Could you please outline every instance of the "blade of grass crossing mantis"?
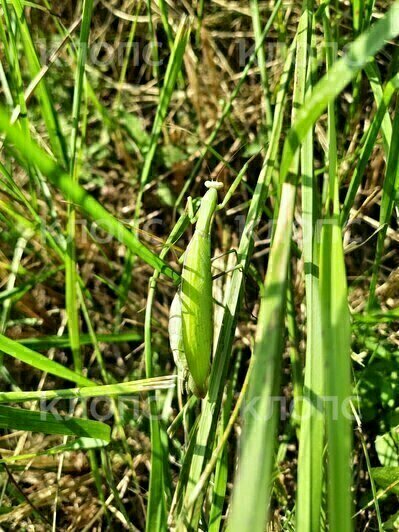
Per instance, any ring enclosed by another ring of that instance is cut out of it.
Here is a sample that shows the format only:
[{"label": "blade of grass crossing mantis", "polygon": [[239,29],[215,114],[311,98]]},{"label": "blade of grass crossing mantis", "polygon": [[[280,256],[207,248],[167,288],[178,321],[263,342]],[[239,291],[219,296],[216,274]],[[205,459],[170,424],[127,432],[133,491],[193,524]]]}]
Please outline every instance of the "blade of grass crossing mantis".
[{"label": "blade of grass crossing mantis", "polygon": [[[254,365],[249,385],[242,437],[239,463],[233,495],[232,509],[229,521],[229,530],[236,532],[245,528],[260,532],[264,530],[267,518],[273,479],[276,434],[280,404],[276,399],[279,394],[282,355],[284,343],[288,269],[290,256],[292,224],[294,215],[299,157],[298,153],[292,160],[289,180],[282,183],[281,196],[277,222],[273,239],[259,312],[254,351]],[[299,21],[296,40],[296,54],[292,118],[294,122],[296,109],[304,102],[308,64],[307,54],[310,40],[308,5],[306,1]],[[253,511],[251,503],[254,499],[259,501],[258,511]]]},{"label": "blade of grass crossing mantis", "polygon": [[[74,365],[76,371],[81,373],[83,365],[80,346],[79,303],[79,299],[77,295],[77,285],[76,240],[76,208],[72,201],[69,200],[67,211],[67,245],[65,257],[65,292],[66,310],[68,318],[68,328]],[[79,131],[81,112],[83,93],[84,75],[88,48],[88,43],[93,5],[93,0],[85,0],[83,4],[83,14],[79,44],[72,110],[72,126],[70,152],[70,161],[69,172],[74,183],[78,183],[78,142],[80,134]]]},{"label": "blade of grass crossing mantis", "polygon": [[216,425],[220,410],[224,387],[229,363],[237,316],[240,306],[245,276],[250,260],[254,244],[254,237],[266,199],[269,187],[275,168],[288,87],[291,77],[291,71],[296,43],[294,41],[289,49],[282,74],[276,102],[271,139],[252,199],[238,251],[238,259],[242,266],[242,271],[238,269],[232,273],[229,291],[226,295],[226,303],[219,338],[211,371],[208,394],[202,403],[202,410],[196,440],[196,449],[207,449],[205,453],[197,451],[192,457],[189,476],[190,480],[186,489],[184,505],[178,519],[178,530],[184,530],[187,525],[197,529],[203,498],[206,493],[201,493],[195,506],[190,506],[192,490],[199,480],[213,446]]},{"label": "blade of grass crossing mantis", "polygon": [[[218,532],[220,527],[227,487],[228,475],[228,457],[227,450],[225,447],[218,457],[214,476],[214,480],[210,497],[212,502],[209,514],[209,523],[208,532]],[[223,406],[223,410],[218,429],[218,435],[217,442],[220,443],[223,437],[224,431],[227,425],[233,401],[234,386],[235,382],[232,382],[228,389],[226,401]],[[236,364],[236,371],[238,371],[238,367]]]},{"label": "blade of grass crossing mantis", "polygon": [[26,168],[29,163],[35,164],[42,173],[48,178],[51,183],[61,191],[64,196],[74,203],[103,230],[125,245],[132,253],[137,255],[148,264],[169,277],[175,281],[179,281],[179,275],[162,260],[139,241],[135,234],[130,231],[110,213],[81,186],[73,181],[70,176],[29,137],[25,136],[16,125],[10,125],[8,113],[0,105],[0,130],[5,134],[9,151],[14,155],[22,167]]},{"label": "blade of grass crossing mantis", "polygon": [[[280,403],[275,399],[279,396],[280,366],[284,335],[285,300],[287,291],[287,273],[296,190],[294,185],[286,182],[283,186],[278,220],[273,242],[259,313],[254,352],[254,366],[249,387],[244,417],[244,427],[241,439],[241,449],[238,473],[235,482],[232,506],[229,522],[229,531],[236,532],[244,530],[263,531],[266,523],[274,464],[274,446]],[[257,510],[253,509],[253,500],[258,500]]]},{"label": "blade of grass crossing mantis", "polygon": [[176,381],[175,376],[165,376],[167,377],[152,378],[114,384],[97,386],[94,382],[89,386],[82,388],[74,388],[40,391],[31,391],[25,392],[21,391],[5,392],[0,392],[0,403],[22,403],[28,401],[34,401],[73,398],[81,399],[97,397],[115,397],[140,393],[158,389],[164,390],[175,387]]}]

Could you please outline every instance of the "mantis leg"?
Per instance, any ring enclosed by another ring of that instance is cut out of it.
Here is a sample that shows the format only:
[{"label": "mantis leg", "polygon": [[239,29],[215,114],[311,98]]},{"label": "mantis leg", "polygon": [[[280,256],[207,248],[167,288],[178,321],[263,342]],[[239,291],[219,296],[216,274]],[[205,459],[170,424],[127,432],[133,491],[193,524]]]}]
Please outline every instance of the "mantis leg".
[{"label": "mantis leg", "polygon": [[213,276],[212,279],[213,280],[217,279],[234,271],[237,270],[243,271],[243,265],[241,264],[239,264],[227,270]]},{"label": "mantis leg", "polygon": [[238,257],[238,253],[236,249],[231,249],[225,252],[224,252],[217,256],[212,258],[211,261],[212,262],[213,262],[218,259],[233,253],[234,254]]}]

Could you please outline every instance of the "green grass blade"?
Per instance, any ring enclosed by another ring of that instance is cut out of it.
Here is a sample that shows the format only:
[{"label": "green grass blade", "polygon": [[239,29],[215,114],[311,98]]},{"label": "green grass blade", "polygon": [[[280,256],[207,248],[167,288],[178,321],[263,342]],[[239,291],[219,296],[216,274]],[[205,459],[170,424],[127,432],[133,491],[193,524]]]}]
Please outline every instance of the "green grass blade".
[{"label": "green grass blade", "polygon": [[320,250],[320,290],[322,333],[322,349],[324,362],[327,402],[325,406],[326,414],[328,458],[328,490],[329,512],[328,517],[331,530],[341,530],[347,532],[352,531],[351,478],[351,421],[348,401],[351,395],[350,318],[347,297],[346,275],[341,231],[337,214],[332,218],[328,218],[323,222]]},{"label": "green grass blade", "polygon": [[[148,149],[144,161],[139,182],[139,189],[135,207],[135,211],[134,222],[136,223],[140,215],[145,184],[146,185],[150,178],[151,169],[161,133],[164,124],[171,99],[181,68],[185,51],[190,34],[190,26],[186,19],[183,19],[178,29],[171,54],[168,63],[163,84],[160,95],[155,117],[153,123]],[[117,304],[117,314],[120,314],[120,310],[126,301],[128,292],[130,288],[133,268],[134,264],[134,254],[128,252],[125,259],[124,269],[121,281],[120,294]],[[121,316],[117,316],[118,322]]]},{"label": "green grass blade", "polygon": [[95,383],[83,376],[69,369],[22,345],[15,341],[8,338],[3,335],[0,335],[0,351],[2,351],[8,355],[42,371],[55,375],[63,379],[75,382],[81,386],[94,386]]},{"label": "green grass blade", "polygon": [[387,82],[376,114],[373,119],[367,132],[366,138],[360,154],[359,158],[352,176],[340,215],[341,223],[343,225],[348,221],[350,212],[352,207],[369,159],[375,145],[378,133],[388,112],[389,105],[395,93],[399,88],[399,77],[398,75]]},{"label": "green grass blade", "polygon": [[12,392],[0,392],[0,403],[19,403],[27,401],[32,401],[73,398],[77,399],[99,397],[116,397],[126,395],[136,394],[153,390],[174,388],[176,383],[176,378],[173,376],[166,376],[149,379],[145,379],[115,384],[97,386],[93,384],[84,388],[74,388],[42,391]]},{"label": "green grass blade", "polygon": [[6,134],[6,141],[10,149],[22,166],[29,164],[35,164],[51,183],[61,191],[65,197],[72,201],[102,229],[107,233],[113,236],[127,247],[132,253],[137,255],[149,265],[168,276],[175,281],[179,280],[179,275],[154,253],[141,243],[136,236],[112,215],[80,185],[74,182],[68,174],[32,140],[23,135],[17,126],[11,125],[7,112],[0,106],[0,131]]},{"label": "green grass blade", "polygon": [[[229,523],[229,531],[236,532],[244,530],[263,531],[265,527],[273,474],[277,423],[281,407],[278,399],[281,368],[280,368],[284,337],[282,333],[284,329],[285,301],[287,290],[287,272],[290,248],[290,239],[296,191],[295,185],[284,183],[282,193],[279,215],[268,267],[259,313],[254,352],[254,362],[244,415],[244,428],[242,436],[242,446],[238,473],[236,477],[232,507]],[[253,511],[253,500],[258,501],[257,511]]]},{"label": "green grass blade", "polygon": [[[70,340],[68,335],[59,336],[55,335],[49,336],[42,336],[27,338],[22,338],[18,340],[18,343],[37,350],[43,350],[53,348],[63,348],[70,347]],[[115,334],[111,333],[101,334],[97,334],[96,338],[98,342],[109,343],[137,342],[141,342],[143,338],[142,332],[134,331],[124,331],[126,332]],[[80,341],[81,345],[90,345],[92,341],[90,334],[81,334]]]},{"label": "green grass blade", "polygon": [[56,434],[82,437],[98,439],[106,442],[110,442],[110,427],[106,424],[95,421],[82,419],[74,417],[55,415],[49,412],[39,412],[10,407],[0,405],[0,427],[8,429],[32,431],[33,432],[42,432],[48,434]]},{"label": "green grass blade", "polygon": [[261,45],[262,39],[262,30],[259,4],[258,0],[251,0],[250,2],[252,19],[252,23],[254,31],[255,41],[255,46],[257,50],[257,57],[263,93],[264,118],[265,128],[269,138],[272,128],[272,123],[273,117],[270,99],[270,93],[265,50]]},{"label": "green grass blade", "polygon": [[[149,179],[153,160],[157,147],[158,140],[165,120],[171,99],[176,83],[178,74],[180,73],[183,59],[190,33],[190,27],[186,20],[182,20],[176,35],[173,48],[169,59],[161,92],[152,128],[149,148],[147,153],[145,159],[140,178],[141,189],[146,185]],[[140,203],[136,210],[139,211]]]},{"label": "green grass blade", "polygon": [[376,253],[373,265],[372,277],[371,277],[369,298],[367,307],[370,312],[377,304],[376,294],[376,290],[378,278],[378,273],[384,249],[384,244],[387,231],[391,218],[395,201],[399,188],[399,136],[397,132],[399,129],[399,103],[397,101],[393,126],[393,130],[392,141],[390,147],[383,187],[383,191],[381,201],[379,224],[381,228],[378,234],[377,241]]},{"label": "green grass blade", "polygon": [[11,464],[21,461],[33,460],[38,457],[43,456],[53,456],[58,454],[67,452],[88,451],[95,449],[106,447],[109,443],[102,439],[96,438],[80,437],[61,445],[44,450],[46,451],[32,453],[7,456],[0,459],[0,463]]},{"label": "green grass blade", "polygon": [[[163,442],[168,439],[163,432],[164,428],[160,422],[159,417],[160,406],[156,400],[156,395],[153,393],[149,395],[151,440],[151,466],[149,486],[148,515],[146,526],[148,532],[167,530],[166,491],[166,485],[165,462],[167,459],[167,448]],[[156,284],[159,277],[158,271],[153,276],[150,280],[147,300],[145,320],[145,354],[146,374],[147,378],[152,378],[154,371],[153,351],[152,342],[152,312],[156,291]],[[175,225],[162,250],[160,255],[163,259],[169,251],[171,246],[179,239],[189,223],[189,216],[184,212]]]},{"label": "green grass blade", "polygon": [[[65,267],[65,302],[71,347],[75,370],[81,373],[83,365],[82,356],[80,347],[79,300],[77,295],[78,289],[76,254],[76,209],[74,203],[69,200],[67,211],[67,225]],[[78,184],[78,163],[77,156],[80,133],[80,122],[85,68],[88,49],[88,44],[93,6],[93,0],[84,0],[81,30],[79,44],[72,110],[72,127],[70,145],[70,159],[69,172],[74,183]]]},{"label": "green grass blade", "polygon": [[[245,526],[256,531],[264,530],[267,516],[273,476],[277,424],[281,406],[278,400],[281,369],[281,363],[284,340],[289,258],[290,256],[292,223],[294,215],[299,157],[295,156],[292,160],[291,171],[291,182],[282,183],[281,195],[278,215],[259,312],[253,359],[253,365],[247,397],[247,409],[244,415],[244,423],[238,472],[236,478],[229,527],[233,531],[238,531]],[[296,52],[292,120],[295,120],[296,109],[302,104],[306,92],[307,56],[309,41],[309,14],[306,2],[299,22],[296,40]],[[254,513],[249,502],[255,498],[260,502],[259,509]]]},{"label": "green grass blade", "polygon": [[[58,119],[50,93],[44,78],[43,77],[35,89],[40,102],[42,113],[46,126],[52,149],[60,165],[67,169],[68,157],[64,138],[62,134]],[[15,9],[16,17],[21,35],[21,38],[32,79],[40,72],[41,66],[39,60],[25,15],[23,3],[19,0],[12,0],[11,3]]]},{"label": "green grass blade", "polygon": [[[221,328],[211,371],[208,395],[202,405],[202,411],[197,435],[196,448],[200,450],[205,449],[210,453],[215,435],[215,429],[221,405],[222,396],[228,367],[230,359],[237,314],[240,307],[242,291],[244,286],[244,273],[248,268],[254,244],[254,230],[258,225],[262,211],[275,168],[284,113],[287,91],[290,80],[296,42],[294,40],[288,52],[280,82],[280,87],[276,103],[271,140],[257,184],[253,195],[238,252],[243,271],[237,270],[233,272],[226,301]],[[192,490],[199,480],[207,459],[207,454],[200,451],[194,454],[190,469],[190,482],[187,487],[185,498],[185,506],[182,510],[179,519],[181,526],[187,526],[187,521],[195,530],[197,526],[204,494],[202,493],[194,507],[189,506]]]},{"label": "green grass blade", "polygon": [[[314,159],[314,137],[312,127],[304,138],[301,150],[302,198],[303,248],[304,273],[305,277],[306,329],[307,335],[303,399],[300,412],[301,416],[299,440],[296,504],[296,528],[298,532],[304,532],[321,529],[320,518],[322,502],[323,474],[324,418],[318,404],[318,399],[324,395],[323,363],[321,355],[321,333],[318,264],[318,241],[314,238],[317,221],[319,217],[319,202],[317,184],[313,169]],[[307,75],[308,81],[307,94],[310,95],[312,88],[312,66],[309,62]],[[312,45],[314,48],[315,40],[315,34],[313,27]]]},{"label": "green grass blade", "polygon": [[391,7],[384,17],[374,24],[370,30],[359,37],[351,44],[346,55],[336,63],[315,87],[312,94],[299,111],[295,123],[291,129],[285,142],[280,171],[282,181],[287,178],[293,158],[310,127],[315,123],[327,106],[345,87],[365,65],[369,59],[375,55],[385,44],[387,40],[392,39],[399,34],[399,2],[396,1]]}]

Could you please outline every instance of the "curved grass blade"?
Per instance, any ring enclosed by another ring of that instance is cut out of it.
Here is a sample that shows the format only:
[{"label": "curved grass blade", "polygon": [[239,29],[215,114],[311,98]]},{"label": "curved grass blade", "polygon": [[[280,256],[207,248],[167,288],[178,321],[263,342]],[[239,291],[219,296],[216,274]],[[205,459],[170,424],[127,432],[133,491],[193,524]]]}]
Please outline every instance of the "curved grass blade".
[{"label": "curved grass blade", "polygon": [[[70,347],[70,340],[68,335],[59,336],[55,335],[49,336],[42,336],[26,338],[22,338],[18,340],[19,344],[39,350],[43,350],[53,348],[65,348]],[[109,343],[137,342],[141,342],[144,336],[138,331],[124,331],[126,332],[115,334],[111,333],[97,334],[96,338],[98,342]],[[88,345],[92,344],[91,334],[81,334],[80,341],[81,345]]]},{"label": "curved grass blade", "polygon": [[8,464],[22,461],[33,460],[38,457],[43,456],[53,456],[62,453],[67,452],[88,451],[105,447],[107,446],[109,442],[102,439],[97,438],[79,437],[65,444],[53,447],[43,451],[34,453],[13,455],[1,458],[0,463]]},{"label": "curved grass blade", "polygon": [[203,499],[205,495],[205,489],[199,495],[195,505],[191,506],[191,493],[199,481],[213,446],[215,434],[215,429],[219,414],[228,367],[230,361],[231,351],[237,317],[241,302],[241,298],[245,277],[245,273],[248,269],[253,248],[255,232],[259,222],[268,191],[276,166],[276,162],[288,87],[290,81],[295,48],[296,44],[295,39],[288,51],[280,82],[280,86],[276,103],[271,140],[253,196],[238,251],[238,256],[242,265],[242,271],[238,269],[233,271],[225,301],[226,301],[221,328],[210,375],[209,392],[202,405],[202,412],[196,437],[196,451],[193,456],[189,476],[190,480],[186,490],[184,504],[179,516],[179,523],[181,527],[190,526],[197,529]]},{"label": "curved grass blade", "polygon": [[392,39],[399,34],[399,2],[395,1],[385,16],[372,26],[370,30],[359,37],[349,46],[347,54],[343,58],[336,62],[326,75],[318,82],[309,98],[298,112],[295,122],[289,133],[285,142],[280,170],[281,179],[285,181],[289,173],[291,163],[298,148],[308,131],[321,115],[326,108],[329,102],[335,98],[366,64],[370,57],[374,56],[385,44],[387,40]]},{"label": "curved grass blade", "polygon": [[94,385],[83,388],[74,388],[54,390],[39,391],[15,392],[0,392],[0,403],[18,403],[28,401],[32,401],[73,398],[78,399],[98,397],[116,397],[146,392],[158,389],[166,390],[175,387],[176,381],[175,376],[166,376],[164,377],[158,377],[114,384],[98,386]]},{"label": "curved grass blade", "polygon": [[70,381],[74,382],[78,385],[83,386],[93,386],[96,384],[89,379],[65,367],[58,363],[47,358],[41,354],[34,351],[26,347],[15,341],[10,339],[3,335],[0,335],[0,350],[9,355],[27,364],[40,370]]},{"label": "curved grass blade", "polygon": [[376,114],[370,126],[355,169],[350,182],[349,186],[340,215],[341,225],[343,225],[348,221],[350,210],[352,207],[369,159],[376,142],[378,133],[387,114],[389,105],[395,93],[399,88],[399,75],[397,75],[387,82]]},{"label": "curved grass blade", "polygon": [[49,412],[40,412],[27,410],[0,405],[0,428],[46,433],[99,439],[105,442],[110,442],[110,426],[100,422],[68,416],[55,415]]},{"label": "curved grass blade", "polygon": [[6,136],[6,142],[10,150],[24,168],[29,164],[34,164],[66,198],[72,201],[102,229],[107,233],[113,236],[127,247],[133,254],[137,254],[142,260],[158,271],[166,275],[176,282],[179,280],[179,275],[161,259],[140,242],[137,237],[111,214],[93,197],[80,185],[74,182],[66,172],[32,140],[24,135],[17,126],[11,125],[8,114],[3,107],[0,107],[0,129]]},{"label": "curved grass blade", "polygon": [[376,291],[378,277],[378,273],[381,262],[384,249],[385,238],[391,218],[395,201],[399,187],[399,137],[398,133],[399,127],[399,100],[396,104],[395,115],[393,125],[393,133],[388,158],[386,172],[383,184],[383,191],[381,201],[379,224],[381,228],[378,234],[377,241],[376,253],[373,265],[370,286],[369,300],[367,306],[368,312],[377,306]]}]

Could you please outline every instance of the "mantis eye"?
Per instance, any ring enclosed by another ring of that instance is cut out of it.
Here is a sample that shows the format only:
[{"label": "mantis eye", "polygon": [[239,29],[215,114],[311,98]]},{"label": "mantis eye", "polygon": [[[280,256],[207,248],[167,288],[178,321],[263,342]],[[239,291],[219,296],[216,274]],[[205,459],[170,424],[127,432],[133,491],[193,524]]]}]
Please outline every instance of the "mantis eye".
[{"label": "mantis eye", "polygon": [[209,189],[212,188],[219,190],[223,188],[223,183],[216,181],[206,181],[205,183],[205,187]]}]

